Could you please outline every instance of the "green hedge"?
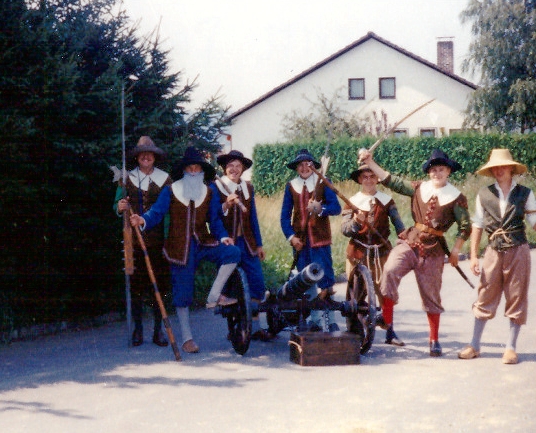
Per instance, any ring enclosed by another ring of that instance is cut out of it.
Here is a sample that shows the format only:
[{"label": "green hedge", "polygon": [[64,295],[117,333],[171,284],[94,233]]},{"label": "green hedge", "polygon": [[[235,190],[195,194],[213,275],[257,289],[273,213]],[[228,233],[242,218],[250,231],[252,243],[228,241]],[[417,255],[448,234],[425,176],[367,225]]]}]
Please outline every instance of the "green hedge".
[{"label": "green hedge", "polygon": [[[452,177],[456,180],[461,180],[468,173],[473,173],[486,162],[493,148],[509,148],[515,160],[527,165],[533,175],[536,159],[536,134],[522,135],[488,134],[460,134],[439,138],[388,138],[375,150],[374,159],[392,174],[399,174],[414,179],[423,178],[422,165],[433,149],[440,148],[464,167]],[[286,164],[293,160],[298,150],[306,147],[319,161],[325,150],[325,142],[316,141],[307,143],[303,142],[286,144],[264,144],[254,147],[253,158],[255,162],[252,180],[258,194],[269,196],[283,189],[286,182],[295,176],[295,172],[287,168]],[[331,158],[328,177],[334,182],[348,179],[349,174],[356,168],[358,151],[362,148],[368,148],[375,142],[375,138],[367,137],[358,139],[341,139],[331,143],[329,151]]]}]

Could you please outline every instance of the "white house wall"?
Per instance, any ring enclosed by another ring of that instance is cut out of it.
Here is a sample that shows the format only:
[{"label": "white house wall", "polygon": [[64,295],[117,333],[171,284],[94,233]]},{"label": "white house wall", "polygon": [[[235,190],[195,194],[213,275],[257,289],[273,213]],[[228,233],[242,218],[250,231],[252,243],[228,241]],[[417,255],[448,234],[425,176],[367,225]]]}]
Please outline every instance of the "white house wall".
[{"label": "white house wall", "polygon": [[[231,130],[233,148],[242,151],[246,156],[251,157],[255,144],[284,142],[281,122],[284,116],[295,110],[305,114],[311,110],[313,102],[317,102],[320,93],[331,99],[338,89],[341,100],[341,108],[349,112],[371,113],[375,109],[379,114],[382,109],[386,112],[389,124],[393,124],[421,104],[433,98],[436,100],[399,126],[400,129],[408,129],[410,136],[418,135],[421,128],[436,128],[436,136],[448,134],[450,129],[460,129],[463,122],[463,114],[472,88],[374,39],[370,39],[266,99],[234,118]],[[396,77],[396,99],[379,99],[379,77]],[[348,78],[365,78],[365,100],[348,100]]]}]

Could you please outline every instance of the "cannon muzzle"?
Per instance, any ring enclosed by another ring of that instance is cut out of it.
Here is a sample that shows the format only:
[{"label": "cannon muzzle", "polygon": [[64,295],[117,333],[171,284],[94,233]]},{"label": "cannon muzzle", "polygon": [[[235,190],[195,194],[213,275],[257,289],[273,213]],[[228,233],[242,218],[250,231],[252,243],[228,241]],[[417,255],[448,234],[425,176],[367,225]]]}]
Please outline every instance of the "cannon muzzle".
[{"label": "cannon muzzle", "polygon": [[324,275],[324,269],[317,263],[312,263],[288,280],[284,285],[279,288],[276,295],[277,299],[289,301],[300,298],[308,289],[321,280]]}]

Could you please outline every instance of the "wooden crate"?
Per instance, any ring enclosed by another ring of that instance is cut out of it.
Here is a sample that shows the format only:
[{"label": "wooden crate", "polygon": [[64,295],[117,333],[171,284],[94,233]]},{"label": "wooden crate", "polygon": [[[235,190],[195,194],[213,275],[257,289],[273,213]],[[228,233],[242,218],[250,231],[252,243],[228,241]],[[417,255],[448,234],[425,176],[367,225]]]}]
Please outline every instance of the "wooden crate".
[{"label": "wooden crate", "polygon": [[289,343],[290,349],[290,360],[302,366],[352,365],[360,363],[360,354],[361,340],[360,336],[348,332],[344,332],[332,334],[325,332],[291,332]]}]

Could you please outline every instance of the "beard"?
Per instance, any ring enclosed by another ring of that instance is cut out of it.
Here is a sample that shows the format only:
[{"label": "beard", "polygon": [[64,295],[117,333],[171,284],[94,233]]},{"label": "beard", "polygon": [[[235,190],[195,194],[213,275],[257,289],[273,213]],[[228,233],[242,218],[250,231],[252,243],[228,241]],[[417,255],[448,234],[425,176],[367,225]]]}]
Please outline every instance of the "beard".
[{"label": "beard", "polygon": [[186,199],[196,201],[202,197],[204,184],[204,172],[200,171],[202,172],[190,174],[185,172],[182,180],[183,184],[183,194]]}]

